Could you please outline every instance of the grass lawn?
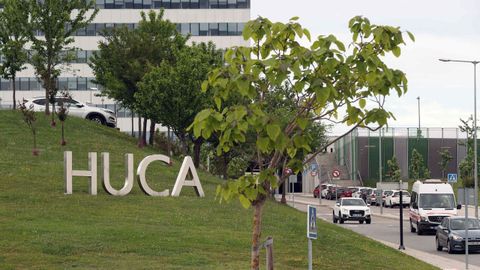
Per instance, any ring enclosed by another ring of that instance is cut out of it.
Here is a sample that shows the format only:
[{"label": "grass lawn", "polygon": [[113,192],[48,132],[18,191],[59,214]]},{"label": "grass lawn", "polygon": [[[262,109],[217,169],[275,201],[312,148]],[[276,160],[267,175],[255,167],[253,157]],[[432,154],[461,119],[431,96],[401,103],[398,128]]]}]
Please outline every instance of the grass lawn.
[{"label": "grass lawn", "polygon": [[[152,148],[138,149],[134,139],[113,129],[100,126],[82,119],[68,118],[66,125],[66,146],[60,146],[60,126],[51,129],[47,118],[38,113],[38,146],[41,155],[36,157],[31,155],[32,135],[18,112],[0,111],[0,269],[244,269],[249,267],[252,211],[243,209],[237,201],[220,204],[215,200],[215,187],[221,180],[200,170],[199,175],[206,194],[205,198],[196,197],[192,188],[185,187],[180,197],[150,197],[143,194],[136,181],[132,193],[123,197],[109,196],[101,187],[100,152],[110,152],[111,181],[114,187],[120,188],[123,184],[124,174],[123,154],[134,153],[135,167],[145,156],[159,152]],[[345,229],[319,221],[319,240],[313,241],[314,269],[384,269],[387,264],[389,269],[431,269],[435,268],[397,251]],[[271,235],[274,239],[274,255],[276,269],[307,269],[306,214],[270,200],[265,207],[262,240]],[[74,169],[87,169],[87,151],[98,152],[99,183],[97,196],[89,196],[86,178],[74,177],[73,195],[64,195],[63,150],[73,151]],[[147,173],[150,186],[156,190],[172,189],[181,161],[175,158],[173,168],[153,162]]]}]

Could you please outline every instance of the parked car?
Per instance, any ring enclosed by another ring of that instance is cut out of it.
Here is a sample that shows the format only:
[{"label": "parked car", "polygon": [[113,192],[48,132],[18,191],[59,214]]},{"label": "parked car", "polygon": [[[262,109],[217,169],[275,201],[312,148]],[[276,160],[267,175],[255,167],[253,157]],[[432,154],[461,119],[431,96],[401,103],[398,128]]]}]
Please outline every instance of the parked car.
[{"label": "parked car", "polygon": [[[436,235],[435,239],[437,251],[442,251],[445,246],[447,249],[448,253],[453,253],[457,251],[465,252],[465,217],[456,216],[454,217],[447,217],[443,219],[441,224],[437,227],[436,231]],[[480,224],[478,219],[474,218],[468,218],[467,225],[468,223],[468,239],[469,237],[468,247],[469,251],[480,251]]]},{"label": "parked car", "polygon": [[327,190],[325,198],[329,200],[333,200],[337,199],[337,195],[336,192],[337,186],[332,186],[334,185],[327,187]]},{"label": "parked car", "polygon": [[[382,205],[385,206],[385,202],[388,195],[389,196],[394,192],[391,190],[382,190],[382,197],[381,195],[382,201]],[[377,196],[377,205],[379,200]],[[379,190],[377,189],[377,191],[381,191]]]},{"label": "parked car", "polygon": [[333,184],[326,184],[326,186],[324,190],[323,188],[321,192],[322,198],[327,198],[327,195],[329,191],[329,189],[332,189],[330,188],[337,186]]},{"label": "parked car", "polygon": [[352,194],[352,197],[356,198],[360,198],[362,193],[366,192],[369,188],[365,187],[358,187],[356,191]]},{"label": "parked car", "polygon": [[376,188],[373,188],[369,190],[366,197],[366,203],[372,205],[376,205],[376,190],[377,192]]},{"label": "parked car", "polygon": [[352,192],[352,197],[354,197],[355,193],[359,191],[361,189],[358,187],[348,187],[346,188]]},{"label": "parked car", "polygon": [[[314,198],[318,198],[320,194],[320,187],[318,184],[313,191],[313,194]],[[322,189],[322,190],[326,188],[326,185],[324,184],[321,185]]]},{"label": "parked car", "polygon": [[[400,204],[400,191],[398,190],[394,190],[391,194],[386,197],[385,202],[385,206],[388,207],[392,208],[395,206],[399,206]],[[402,191],[402,201],[403,207],[405,207],[409,206],[410,202],[410,193],[407,191]]]},{"label": "parked car", "polygon": [[[55,108],[58,109],[62,102],[68,109],[68,113],[69,115],[86,119],[96,122],[100,124],[112,127],[116,127],[116,123],[117,119],[115,114],[116,113],[112,111],[107,109],[89,106],[85,104],[70,98],[58,97],[55,100]],[[27,108],[32,107],[34,111],[45,111],[46,98],[35,98],[28,100],[26,104]],[[51,109],[53,108],[50,103]]]},{"label": "parked car", "polygon": [[338,221],[343,225],[344,221],[351,220],[358,221],[361,225],[365,222],[370,225],[371,221],[371,214],[369,206],[360,198],[345,198],[340,199],[335,205],[332,214],[334,224]]}]

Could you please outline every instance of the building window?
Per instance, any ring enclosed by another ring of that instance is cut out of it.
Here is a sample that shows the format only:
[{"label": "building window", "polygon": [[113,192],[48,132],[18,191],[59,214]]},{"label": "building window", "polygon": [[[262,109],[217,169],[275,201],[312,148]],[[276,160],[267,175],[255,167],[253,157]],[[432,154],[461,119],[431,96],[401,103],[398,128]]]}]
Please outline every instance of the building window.
[{"label": "building window", "polygon": [[199,8],[204,9],[208,9],[209,7],[209,1],[207,0],[199,0]]},{"label": "building window", "polygon": [[190,33],[190,24],[188,23],[182,23],[181,26],[181,31],[180,31],[182,35],[186,35]]},{"label": "building window", "polygon": [[125,0],[125,8],[128,9],[133,9],[134,6],[133,1],[134,0]]},{"label": "building window", "polygon": [[134,9],[142,9],[142,0],[134,0]]},{"label": "building window", "polygon": [[78,80],[77,89],[80,90],[87,90],[87,78],[83,77],[79,77]]},{"label": "building window", "polygon": [[143,0],[143,7],[144,9],[148,9],[152,8],[152,0]]},{"label": "building window", "polygon": [[100,9],[103,9],[104,7],[104,0],[96,0],[96,7]]},{"label": "building window", "polygon": [[209,30],[210,36],[218,36],[219,34],[218,23],[210,23],[209,26]]},{"label": "building window", "polygon": [[200,8],[199,4],[199,0],[191,0],[190,3],[190,8],[192,9],[196,9]]},{"label": "building window", "polygon": [[194,36],[199,36],[199,23],[192,23],[190,26],[191,29],[190,30],[191,35]]},{"label": "building window", "polygon": [[199,26],[199,35],[202,36],[208,36],[209,26],[209,24],[207,23],[200,23]]},{"label": "building window", "polygon": [[228,23],[228,34],[229,36],[233,36],[237,35],[237,24],[235,23]]},{"label": "building window", "polygon": [[190,0],[181,0],[181,8],[184,9],[189,9],[190,7]]},{"label": "building window", "polygon": [[236,3],[237,5],[237,0],[227,0],[227,7],[230,8],[235,8],[237,7]]},{"label": "building window", "polygon": [[171,0],[171,8],[174,9],[179,9],[181,7],[180,0]]},{"label": "building window", "polygon": [[227,24],[228,23],[219,23],[219,31],[218,35],[220,36],[224,36],[228,35]]}]

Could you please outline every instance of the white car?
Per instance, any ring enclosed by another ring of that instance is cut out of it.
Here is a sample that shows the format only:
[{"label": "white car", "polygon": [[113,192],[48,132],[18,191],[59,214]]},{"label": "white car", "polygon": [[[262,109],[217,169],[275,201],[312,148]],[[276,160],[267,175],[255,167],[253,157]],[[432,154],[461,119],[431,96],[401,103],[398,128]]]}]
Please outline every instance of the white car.
[{"label": "white car", "polygon": [[326,184],[324,189],[323,187],[321,193],[322,198],[326,198],[328,191],[329,187],[334,187],[337,185],[331,184]]},{"label": "white car", "polygon": [[[89,106],[85,104],[70,98],[58,97],[55,100],[55,109],[59,110],[58,109],[62,102],[68,109],[68,113],[69,115],[78,117],[94,121],[98,123],[112,127],[116,127],[116,123],[117,119],[115,113],[111,110],[95,107]],[[46,99],[41,97],[39,98],[35,98],[28,100],[26,104],[27,108],[32,107],[34,111],[45,111]],[[49,108],[53,109],[52,108],[51,103]]]},{"label": "white car", "polygon": [[[399,206],[400,204],[400,191],[398,190],[393,190],[393,192],[385,198],[385,207],[389,207],[393,208],[395,206]],[[410,197],[410,193],[407,191],[402,191],[402,203],[404,207],[409,206],[411,198]]]},{"label": "white car", "polygon": [[333,222],[337,223],[338,220],[342,225],[346,220],[352,220],[357,221],[361,224],[365,223],[370,224],[372,219],[371,216],[371,212],[369,206],[362,199],[358,198],[344,197],[345,198],[340,198],[338,202],[334,205],[332,216],[333,214]]}]

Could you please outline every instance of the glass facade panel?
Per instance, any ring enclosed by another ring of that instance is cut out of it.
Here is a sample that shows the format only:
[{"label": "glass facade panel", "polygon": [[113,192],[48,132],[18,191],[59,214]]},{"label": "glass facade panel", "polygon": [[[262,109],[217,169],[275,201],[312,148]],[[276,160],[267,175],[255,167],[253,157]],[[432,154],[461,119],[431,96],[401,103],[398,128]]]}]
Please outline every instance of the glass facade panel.
[{"label": "glass facade panel", "polygon": [[173,9],[177,9],[181,8],[181,5],[180,0],[171,0],[171,7],[169,7]]},{"label": "glass facade panel", "polygon": [[58,88],[60,91],[63,90],[67,90],[68,88],[68,83],[67,78],[61,77],[58,80]]},{"label": "glass facade panel", "polygon": [[226,36],[228,33],[227,23],[219,23],[219,34],[217,35],[222,36]]},{"label": "glass facade panel", "polygon": [[222,9],[227,8],[227,0],[218,0],[218,8]]},{"label": "glass facade panel", "polygon": [[67,78],[68,84],[68,90],[77,90],[77,77],[69,77]]},{"label": "glass facade panel", "polygon": [[209,26],[209,24],[207,23],[200,23],[199,26],[199,35],[202,36],[208,36]]},{"label": "glass facade panel", "polygon": [[78,79],[77,90],[87,90],[87,78],[83,77],[79,77]]},{"label": "glass facade panel", "polygon": [[199,0],[199,8],[204,9],[210,8],[209,7],[209,1],[207,0]]},{"label": "glass facade panel", "polygon": [[152,6],[152,0],[143,0],[143,8],[146,9],[150,9]]},{"label": "glass facade panel", "polygon": [[19,81],[20,85],[19,90],[20,90],[24,91],[29,90],[29,78],[19,78]]},{"label": "glass facade panel", "polygon": [[191,0],[190,3],[190,8],[192,9],[196,9],[200,8],[199,1],[200,0]]},{"label": "glass facade panel", "polygon": [[195,36],[199,36],[199,23],[192,23],[190,26],[191,29],[190,30],[191,35]]},{"label": "glass facade panel", "polygon": [[190,24],[186,23],[182,23],[181,26],[181,33],[182,35],[186,35],[190,33]]},{"label": "glass facade panel", "polygon": [[237,6],[237,1],[235,0],[227,0],[227,7],[230,8],[236,8]]},{"label": "glass facade panel", "polygon": [[190,0],[181,0],[181,8],[184,9],[189,9],[190,7]]},{"label": "glass facade panel", "polygon": [[209,32],[210,36],[217,36],[219,35],[218,24],[219,23],[210,23],[209,26]]},{"label": "glass facade panel", "polygon": [[235,23],[228,23],[228,34],[229,36],[233,36],[237,35],[237,24]]}]

